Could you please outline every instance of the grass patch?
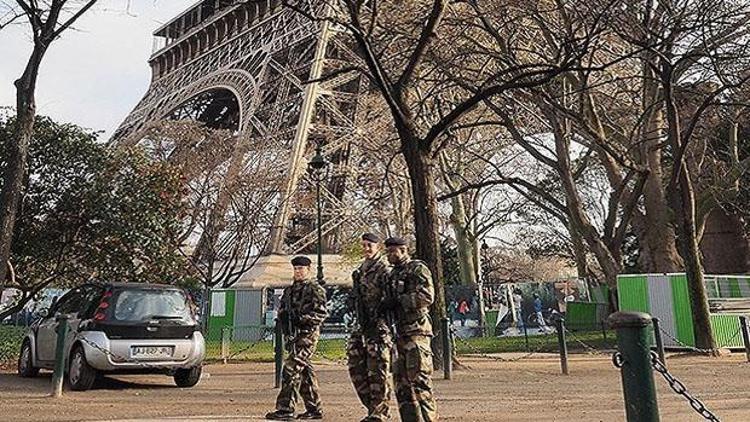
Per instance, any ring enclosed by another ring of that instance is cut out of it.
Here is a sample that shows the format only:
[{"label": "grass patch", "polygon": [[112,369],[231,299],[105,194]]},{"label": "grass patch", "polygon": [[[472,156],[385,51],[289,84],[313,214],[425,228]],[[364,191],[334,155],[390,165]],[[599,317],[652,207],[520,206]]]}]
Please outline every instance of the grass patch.
[{"label": "grass patch", "polygon": [[[501,353],[526,352],[530,351],[556,353],[558,349],[558,338],[556,333],[545,335],[528,335],[528,347],[526,338],[522,336],[510,337],[482,337],[462,339],[456,339],[455,344],[457,354],[462,355],[481,353]],[[265,340],[256,343],[246,342],[231,342],[228,346],[228,352],[229,360],[259,362],[274,362],[274,356],[273,341]],[[602,331],[590,331],[588,332],[576,332],[572,335],[568,334],[567,339],[568,350],[573,353],[588,351],[578,340],[595,349],[600,350],[613,349],[615,342],[614,332],[607,332],[606,339]],[[318,344],[317,353],[313,360],[320,361],[339,361],[346,358],[346,339],[321,339]],[[212,360],[221,360],[221,341],[208,341],[207,346],[207,359]]]},{"label": "grass patch", "polygon": [[[227,352],[228,360],[232,360],[256,362],[274,362],[274,349],[273,342],[268,340],[264,340],[259,342],[246,342],[238,341],[232,342],[228,345]],[[322,361],[331,360],[338,361],[346,358],[346,339],[322,339],[318,342],[317,352],[313,360]],[[207,349],[207,359],[212,360],[222,360],[222,350],[220,341],[208,341],[206,345]]]},{"label": "grass patch", "polygon": [[[529,335],[528,340],[523,336],[487,337],[482,337],[462,339],[456,339],[455,344],[457,354],[494,353],[505,353],[535,351],[544,352],[557,352],[559,348],[558,343],[558,337],[556,333],[545,335]],[[588,350],[580,342],[584,343],[590,347],[599,350],[611,349],[614,345],[615,339],[614,332],[607,332],[606,339],[602,331],[591,331],[587,332],[575,332],[567,335],[566,341],[569,352],[580,352]]]}]

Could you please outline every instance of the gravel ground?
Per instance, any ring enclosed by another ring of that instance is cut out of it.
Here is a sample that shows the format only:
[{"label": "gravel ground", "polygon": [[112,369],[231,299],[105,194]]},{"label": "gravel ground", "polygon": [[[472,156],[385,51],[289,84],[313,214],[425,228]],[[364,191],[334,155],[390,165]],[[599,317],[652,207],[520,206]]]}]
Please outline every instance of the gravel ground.
[{"label": "gravel ground", "polygon": [[[262,415],[273,408],[276,392],[273,388],[273,364],[228,364],[212,364],[205,368],[210,375],[193,389],[178,389],[166,376],[121,376],[102,379],[93,391],[81,392],[66,391],[62,399],[49,398],[50,374],[45,372],[35,379],[22,379],[10,372],[0,372],[0,421],[156,420],[263,420]],[[440,372],[435,374],[435,388],[441,420],[486,421],[624,421],[624,409],[619,372],[607,357],[573,357],[570,362],[570,376],[560,375],[558,360],[551,356],[543,356],[512,363],[503,363],[467,357],[461,359],[469,368],[455,372],[453,381],[444,381]],[[735,354],[719,358],[674,356],[668,360],[670,370],[723,421],[750,421],[750,364],[744,362],[744,355]],[[345,367],[337,364],[318,364],[318,371],[327,421],[359,421],[364,414],[350,385]],[[660,377],[657,381],[662,421],[702,421],[685,401],[671,392]]]}]

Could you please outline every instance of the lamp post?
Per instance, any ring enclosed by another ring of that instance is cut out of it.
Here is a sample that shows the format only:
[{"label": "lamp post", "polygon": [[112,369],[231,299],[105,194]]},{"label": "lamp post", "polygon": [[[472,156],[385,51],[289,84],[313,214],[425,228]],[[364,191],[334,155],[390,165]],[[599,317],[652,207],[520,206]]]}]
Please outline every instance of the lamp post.
[{"label": "lamp post", "polygon": [[325,284],[324,277],[322,259],[322,219],[321,186],[322,182],[327,178],[328,163],[322,155],[321,146],[319,143],[316,148],[316,153],[315,155],[308,164],[316,183],[317,227],[317,280],[319,284]]},{"label": "lamp post", "polygon": [[[481,264],[480,276],[478,282],[479,316],[480,321],[479,322],[482,329],[483,336],[489,327],[485,327],[486,325],[486,318],[484,304],[484,296],[483,285],[488,272],[486,271],[487,265],[487,251],[489,247],[483,239],[481,249],[482,260]],[[494,336],[494,326],[493,329],[492,336]]]}]

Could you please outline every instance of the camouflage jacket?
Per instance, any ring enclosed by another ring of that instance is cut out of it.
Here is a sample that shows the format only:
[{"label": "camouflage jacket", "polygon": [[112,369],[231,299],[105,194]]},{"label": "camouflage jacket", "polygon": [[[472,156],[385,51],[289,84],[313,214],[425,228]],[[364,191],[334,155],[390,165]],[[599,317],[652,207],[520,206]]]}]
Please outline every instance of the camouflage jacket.
[{"label": "camouflage jacket", "polygon": [[302,281],[294,281],[292,285],[285,288],[281,300],[281,304],[279,310],[279,314],[287,314],[284,316],[297,320],[297,324],[295,328],[302,334],[316,332],[328,315],[326,307],[326,294],[324,288],[314,281],[309,279]]},{"label": "camouflage jacket", "polygon": [[359,308],[361,315],[355,315],[357,319],[357,328],[352,334],[353,336],[362,335],[374,339],[386,339],[390,333],[385,316],[379,312],[379,306],[384,294],[384,289],[390,269],[386,259],[381,255],[373,259],[365,260],[354,273],[359,273],[359,283],[355,282],[352,291],[352,299],[353,311]]},{"label": "camouflage jacket", "polygon": [[430,270],[424,262],[419,260],[410,260],[402,264],[394,266],[389,277],[390,282],[395,290],[399,304],[397,308],[397,328],[400,336],[421,335],[432,336],[432,324],[428,311],[434,300],[434,288]]}]

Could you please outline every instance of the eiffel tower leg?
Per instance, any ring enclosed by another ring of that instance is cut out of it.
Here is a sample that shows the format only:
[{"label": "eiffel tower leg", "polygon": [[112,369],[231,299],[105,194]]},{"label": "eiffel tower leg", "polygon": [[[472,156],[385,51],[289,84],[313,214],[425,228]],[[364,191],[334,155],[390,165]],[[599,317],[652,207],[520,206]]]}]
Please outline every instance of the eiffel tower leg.
[{"label": "eiffel tower leg", "polygon": [[[302,109],[293,144],[287,180],[282,192],[280,209],[276,217],[271,231],[270,238],[266,254],[284,254],[284,244],[286,229],[291,212],[292,199],[298,187],[300,176],[307,169],[304,160],[310,127],[312,122],[319,89],[319,81],[306,85]],[[330,34],[329,22],[322,22],[318,43],[310,72],[310,80],[319,79],[322,75],[327,47]]]}]

